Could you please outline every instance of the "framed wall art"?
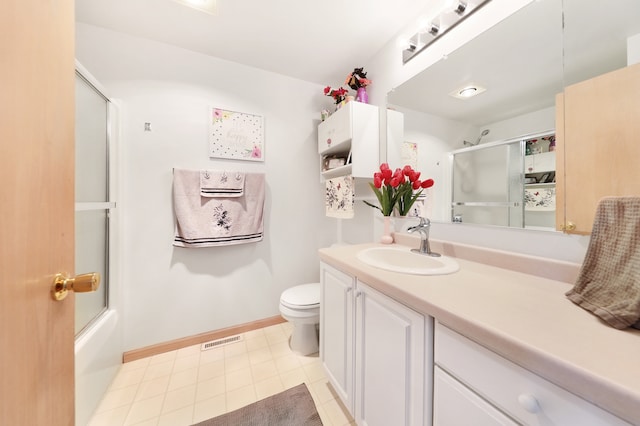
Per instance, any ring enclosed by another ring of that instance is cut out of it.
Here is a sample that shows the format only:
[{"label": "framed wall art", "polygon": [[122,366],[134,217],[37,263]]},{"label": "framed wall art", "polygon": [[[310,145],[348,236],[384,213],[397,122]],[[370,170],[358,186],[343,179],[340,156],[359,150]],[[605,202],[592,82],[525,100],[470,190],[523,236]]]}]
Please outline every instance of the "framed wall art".
[{"label": "framed wall art", "polygon": [[209,111],[209,157],[253,161],[264,161],[264,121],[263,116],[211,107]]},{"label": "framed wall art", "polygon": [[402,167],[405,165],[409,165],[414,168],[417,168],[418,156],[418,148],[417,143],[404,141],[401,147],[401,161],[402,165],[397,166]]}]

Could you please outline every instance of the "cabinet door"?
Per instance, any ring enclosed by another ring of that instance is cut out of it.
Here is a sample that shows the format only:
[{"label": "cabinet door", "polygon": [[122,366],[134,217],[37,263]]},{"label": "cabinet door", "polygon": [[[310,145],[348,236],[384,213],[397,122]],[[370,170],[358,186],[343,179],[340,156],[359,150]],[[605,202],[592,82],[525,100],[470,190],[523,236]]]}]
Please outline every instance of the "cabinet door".
[{"label": "cabinet door", "polygon": [[[556,174],[557,188],[557,228],[573,233],[587,234],[591,232],[597,202],[605,196],[640,195],[640,169],[637,165],[640,154],[638,139],[640,132],[640,64],[636,64],[565,88],[563,95],[558,95],[556,120],[558,129],[557,136],[558,170]],[[575,229],[564,229],[570,222],[575,225]]]},{"label": "cabinet door", "polygon": [[434,425],[441,426],[463,426],[467,425],[480,426],[495,426],[499,425],[512,426],[518,425],[494,407],[458,381],[436,366],[434,372]]},{"label": "cabinet door", "polygon": [[351,109],[352,105],[349,104],[335,112],[318,126],[318,152],[321,154],[329,154],[341,151],[349,152],[349,142],[352,137],[352,118]]},{"label": "cabinet door", "polygon": [[356,387],[356,400],[355,419],[359,426],[424,425],[424,354],[425,332],[424,317],[403,305],[359,282],[356,293],[356,360],[355,365]]},{"label": "cabinet door", "polygon": [[354,278],[339,271],[321,262],[321,275],[320,330],[320,358],[329,379],[336,392],[352,415],[354,406],[353,347],[353,314],[353,300]]},{"label": "cabinet door", "polygon": [[379,109],[374,105],[366,104],[358,102],[352,102],[352,132],[353,138],[351,143],[352,161],[352,173],[353,177],[365,178],[372,179],[373,173],[379,170],[379,136],[380,132],[379,119]]}]

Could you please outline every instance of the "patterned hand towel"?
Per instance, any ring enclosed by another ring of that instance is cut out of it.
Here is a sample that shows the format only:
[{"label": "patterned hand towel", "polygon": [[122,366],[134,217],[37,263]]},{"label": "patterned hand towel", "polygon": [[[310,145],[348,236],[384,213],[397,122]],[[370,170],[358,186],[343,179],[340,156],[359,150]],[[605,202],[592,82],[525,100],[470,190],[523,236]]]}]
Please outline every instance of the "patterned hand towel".
[{"label": "patterned hand towel", "polygon": [[353,179],[350,175],[325,180],[326,192],[326,209],[325,209],[327,217],[349,219],[354,217],[354,199]]},{"label": "patterned hand towel", "polygon": [[597,207],[591,237],[583,265],[573,289],[566,293],[568,299],[599,317],[615,328],[622,329],[631,326],[640,328],[640,197],[606,197],[601,199]]},{"label": "patterned hand towel", "polygon": [[202,197],[218,198],[241,197],[243,193],[245,177],[245,173],[233,172],[219,172],[207,170],[200,171],[200,193]]},{"label": "patterned hand towel", "polygon": [[175,237],[172,245],[180,247],[210,247],[257,242],[263,240],[263,212],[265,196],[265,176],[261,173],[248,173],[244,175],[245,182],[243,195],[239,197],[215,198],[201,197],[200,176],[200,171],[181,170],[175,169],[173,179],[173,197],[176,222]]}]

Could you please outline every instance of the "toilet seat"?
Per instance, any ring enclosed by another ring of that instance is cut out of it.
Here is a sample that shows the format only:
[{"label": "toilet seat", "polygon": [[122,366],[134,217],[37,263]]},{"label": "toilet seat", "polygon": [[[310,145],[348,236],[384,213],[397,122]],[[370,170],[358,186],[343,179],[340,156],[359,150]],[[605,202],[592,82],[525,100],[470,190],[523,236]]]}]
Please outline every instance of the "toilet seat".
[{"label": "toilet seat", "polygon": [[282,305],[292,309],[298,310],[315,309],[319,307],[320,303],[320,283],[311,283],[309,284],[303,284],[292,287],[282,292],[280,302]]}]

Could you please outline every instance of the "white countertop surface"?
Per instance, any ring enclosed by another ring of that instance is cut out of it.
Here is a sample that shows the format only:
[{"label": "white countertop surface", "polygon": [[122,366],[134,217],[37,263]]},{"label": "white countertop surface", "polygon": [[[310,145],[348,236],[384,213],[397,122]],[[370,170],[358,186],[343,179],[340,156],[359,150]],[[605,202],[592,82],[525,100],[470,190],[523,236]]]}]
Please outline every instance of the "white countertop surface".
[{"label": "white countertop surface", "polygon": [[[480,249],[466,250],[450,245],[440,245],[436,242],[432,247],[447,254],[462,253],[466,258],[457,257],[460,267],[459,271],[451,275],[425,276],[394,273],[367,265],[356,258],[357,251],[382,244],[367,244],[326,248],[319,251],[321,260],[359,279],[374,288],[421,313],[435,317],[440,322],[534,373],[633,424],[640,424],[640,329],[616,330],[597,317],[569,301],[564,295],[571,287],[580,265],[549,262],[539,258],[513,255]],[[467,259],[482,260],[487,257],[504,267],[493,266]],[[538,270],[537,274],[518,272],[533,268]],[[537,275],[555,276],[562,280],[546,278]]]}]

